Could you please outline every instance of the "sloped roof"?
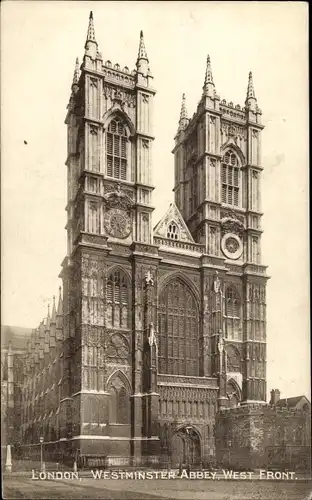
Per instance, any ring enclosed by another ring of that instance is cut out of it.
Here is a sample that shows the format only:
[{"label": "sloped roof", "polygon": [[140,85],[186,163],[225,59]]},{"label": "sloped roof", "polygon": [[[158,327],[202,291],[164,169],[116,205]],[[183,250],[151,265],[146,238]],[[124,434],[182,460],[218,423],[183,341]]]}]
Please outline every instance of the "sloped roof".
[{"label": "sloped roof", "polygon": [[176,204],[173,201],[169,206],[168,210],[159,222],[155,225],[153,232],[154,237],[167,238],[168,225],[173,222],[178,226],[179,232],[177,240],[180,241],[195,243],[193,238]]},{"label": "sloped roof", "polygon": [[308,399],[303,395],[300,396],[287,398],[283,398],[277,401],[276,406],[281,407],[287,406],[288,408],[295,407],[302,399],[303,397],[309,403]]},{"label": "sloped roof", "polygon": [[1,327],[1,346],[7,349],[9,341],[11,341],[13,349],[26,349],[27,345],[27,341],[31,338],[30,337],[32,330],[31,328],[19,327],[15,326],[3,325]]}]

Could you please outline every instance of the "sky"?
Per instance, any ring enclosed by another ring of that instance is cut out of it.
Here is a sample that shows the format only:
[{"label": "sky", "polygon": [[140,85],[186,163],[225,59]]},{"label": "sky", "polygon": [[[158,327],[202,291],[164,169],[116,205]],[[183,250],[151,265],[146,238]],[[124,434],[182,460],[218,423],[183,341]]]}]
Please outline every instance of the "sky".
[{"label": "sky", "polygon": [[65,209],[66,201],[66,127],[64,123],[76,56],[82,59],[90,9],[94,13],[95,35],[104,59],[133,69],[136,61],[140,29],[144,31],[145,42],[155,86],[153,165],[155,191],[153,201],[155,207],[153,223],[157,222],[173,199],[173,141],[179,117],[182,92],[186,93],[189,116],[194,113],[201,94],[204,77],[206,56],[210,54],[215,85],[220,98],[244,106],[249,70],[253,71],[254,85],[258,104],[263,112],[262,152],[263,156],[262,199],[263,216],[262,261],[268,268],[269,279],[267,290],[267,335],[268,339],[267,368],[268,389],[279,388],[283,396],[310,395],[308,202],[308,4],[301,2],[63,2],[44,1],[38,2],[5,0],[2,4],[1,29],[1,117],[2,123],[1,144],[2,176],[1,189],[2,233],[2,324],[35,328],[46,314],[53,295],[58,293],[60,265],[66,253]]}]

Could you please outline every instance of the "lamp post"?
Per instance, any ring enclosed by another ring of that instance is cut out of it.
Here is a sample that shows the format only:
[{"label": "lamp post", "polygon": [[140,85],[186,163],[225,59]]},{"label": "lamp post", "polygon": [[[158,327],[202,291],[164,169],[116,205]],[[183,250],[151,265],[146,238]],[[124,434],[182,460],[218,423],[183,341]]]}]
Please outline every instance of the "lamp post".
[{"label": "lamp post", "polygon": [[231,445],[232,443],[230,439],[228,442],[228,456],[229,468],[230,466],[230,453]]},{"label": "lamp post", "polygon": [[42,437],[40,437],[40,448],[41,464],[41,471],[44,471],[43,456],[43,444],[44,438]]}]

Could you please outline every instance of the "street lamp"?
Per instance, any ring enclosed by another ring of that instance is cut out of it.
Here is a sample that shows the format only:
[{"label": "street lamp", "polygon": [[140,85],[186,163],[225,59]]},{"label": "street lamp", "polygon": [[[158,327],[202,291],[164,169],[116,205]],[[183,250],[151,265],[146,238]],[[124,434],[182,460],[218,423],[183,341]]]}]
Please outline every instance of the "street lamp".
[{"label": "street lamp", "polygon": [[40,437],[40,443],[41,459],[41,471],[45,470],[44,469],[43,458],[43,444],[44,438],[42,437]]},{"label": "street lamp", "polygon": [[228,456],[229,468],[230,466],[230,451],[232,443],[230,439],[228,442]]}]

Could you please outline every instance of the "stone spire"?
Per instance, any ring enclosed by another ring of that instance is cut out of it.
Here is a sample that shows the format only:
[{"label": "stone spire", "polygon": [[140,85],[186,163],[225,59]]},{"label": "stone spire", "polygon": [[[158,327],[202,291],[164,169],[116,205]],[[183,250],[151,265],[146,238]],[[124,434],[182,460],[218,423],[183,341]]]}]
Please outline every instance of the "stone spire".
[{"label": "stone spire", "polygon": [[178,129],[179,131],[185,129],[188,124],[189,120],[188,119],[186,104],[186,97],[184,93],[182,95],[182,100],[180,116],[179,123],[179,127]]},{"label": "stone spire", "polygon": [[148,61],[147,53],[146,51],[144,39],[143,32],[141,29],[140,34],[140,38],[138,56],[138,62],[140,59],[144,59]]},{"label": "stone spire", "polygon": [[77,87],[79,80],[79,71],[80,73],[79,60],[77,56],[75,64],[75,68],[73,76],[72,89],[74,86]]},{"label": "stone spire", "polygon": [[94,12],[90,11],[88,29],[87,34],[86,43],[89,41],[97,43],[95,37],[95,33],[93,21],[93,13]]},{"label": "stone spire", "polygon": [[149,62],[146,51],[143,33],[141,29],[140,36],[139,47],[137,61],[136,63],[137,71],[145,75],[149,72],[148,64]]},{"label": "stone spire", "polygon": [[256,111],[257,107],[257,102],[254,89],[252,72],[250,70],[249,74],[247,90],[246,98],[245,102],[246,108],[250,109],[252,111]]},{"label": "stone spire", "polygon": [[246,99],[248,100],[250,98],[255,98],[255,93],[254,89],[253,82],[252,72],[250,70],[249,75],[248,81],[247,94]]},{"label": "stone spire", "polygon": [[208,55],[207,57],[205,79],[203,89],[203,95],[206,96],[211,97],[215,97],[215,87],[212,74],[211,63],[210,56]]},{"label": "stone spire", "polygon": [[89,56],[93,59],[95,59],[98,51],[98,45],[96,41],[94,28],[93,19],[93,13],[91,10],[89,17],[89,21],[87,35],[85,46],[85,55]]}]

